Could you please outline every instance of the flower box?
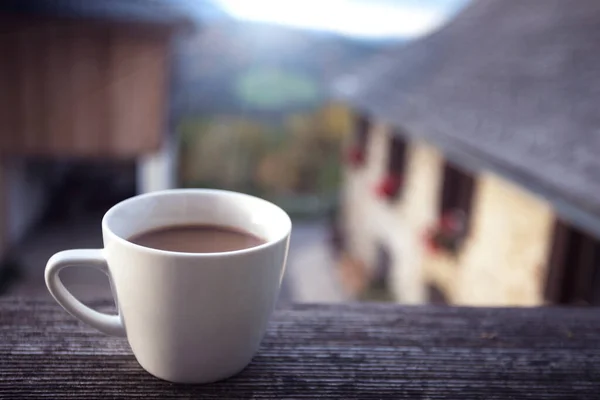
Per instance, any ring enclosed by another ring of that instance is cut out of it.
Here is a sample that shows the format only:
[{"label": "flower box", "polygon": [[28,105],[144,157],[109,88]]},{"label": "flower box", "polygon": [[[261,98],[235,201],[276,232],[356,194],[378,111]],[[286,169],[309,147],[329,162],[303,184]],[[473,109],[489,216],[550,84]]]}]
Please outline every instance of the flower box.
[{"label": "flower box", "polygon": [[380,182],[376,187],[376,194],[381,198],[388,199],[392,199],[396,197],[400,191],[403,183],[403,179],[400,175],[388,173]]},{"label": "flower box", "polygon": [[435,227],[428,230],[425,235],[425,247],[431,252],[436,253],[442,251],[448,252],[452,254],[457,254],[461,247],[467,234],[465,213],[461,210],[451,210],[444,213]]}]

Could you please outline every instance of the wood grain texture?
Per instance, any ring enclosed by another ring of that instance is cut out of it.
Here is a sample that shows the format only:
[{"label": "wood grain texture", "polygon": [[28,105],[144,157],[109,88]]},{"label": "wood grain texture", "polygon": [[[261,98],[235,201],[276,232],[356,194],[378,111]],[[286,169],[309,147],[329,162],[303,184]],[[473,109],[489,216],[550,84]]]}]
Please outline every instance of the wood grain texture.
[{"label": "wood grain texture", "polygon": [[158,151],[165,131],[169,86],[170,30],[146,25],[130,25],[51,18],[27,18],[0,13],[0,50],[4,55],[0,63],[0,155],[130,158]]},{"label": "wood grain texture", "polygon": [[[49,300],[2,299],[0,306],[0,398],[67,398],[100,397],[230,399],[237,398],[284,399],[310,397],[326,398],[463,399],[600,399],[600,313],[593,309],[490,309],[431,307],[406,307],[372,304],[318,305],[297,305],[276,311],[260,350],[249,367],[233,379],[209,385],[175,385],[161,381],[144,372],[135,360],[126,341],[100,334],[78,322]],[[110,309],[109,302],[101,301],[92,304],[101,309]]]}]

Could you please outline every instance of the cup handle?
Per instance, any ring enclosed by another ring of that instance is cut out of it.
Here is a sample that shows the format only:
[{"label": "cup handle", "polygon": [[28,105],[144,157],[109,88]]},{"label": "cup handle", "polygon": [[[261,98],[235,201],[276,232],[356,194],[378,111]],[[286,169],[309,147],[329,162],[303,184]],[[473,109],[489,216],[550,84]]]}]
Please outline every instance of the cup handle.
[{"label": "cup handle", "polygon": [[51,257],[47,263],[45,270],[45,280],[49,291],[56,301],[69,313],[83,322],[108,335],[121,336],[125,336],[125,328],[119,315],[111,315],[99,312],[92,309],[85,305],[76,298],[66,289],[59,276],[59,272],[64,268],[73,266],[90,267],[95,268],[110,276],[107,263],[102,250],[98,249],[84,249],[80,250],[68,250],[57,253]]}]

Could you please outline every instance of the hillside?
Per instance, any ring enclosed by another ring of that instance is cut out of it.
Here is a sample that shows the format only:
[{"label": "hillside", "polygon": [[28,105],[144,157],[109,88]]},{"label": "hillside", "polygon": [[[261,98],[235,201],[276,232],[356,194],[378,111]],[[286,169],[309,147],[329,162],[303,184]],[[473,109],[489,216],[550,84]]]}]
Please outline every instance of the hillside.
[{"label": "hillside", "polygon": [[207,21],[197,34],[180,42],[178,48],[178,61],[176,65],[174,106],[177,114],[240,113],[262,115],[275,115],[293,110],[314,108],[327,98],[327,91],[331,81],[357,64],[366,60],[386,47],[387,43],[358,41],[328,33],[299,30],[274,25],[226,20]]}]

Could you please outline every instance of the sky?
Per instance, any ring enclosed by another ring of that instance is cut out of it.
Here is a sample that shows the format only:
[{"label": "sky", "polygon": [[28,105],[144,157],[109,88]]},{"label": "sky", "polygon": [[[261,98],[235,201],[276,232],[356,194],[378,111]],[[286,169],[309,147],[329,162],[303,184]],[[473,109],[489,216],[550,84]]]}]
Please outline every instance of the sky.
[{"label": "sky", "polygon": [[372,39],[409,39],[429,33],[438,27],[470,0],[212,0],[228,14],[236,19],[279,24],[297,28],[326,31],[359,38]]}]

